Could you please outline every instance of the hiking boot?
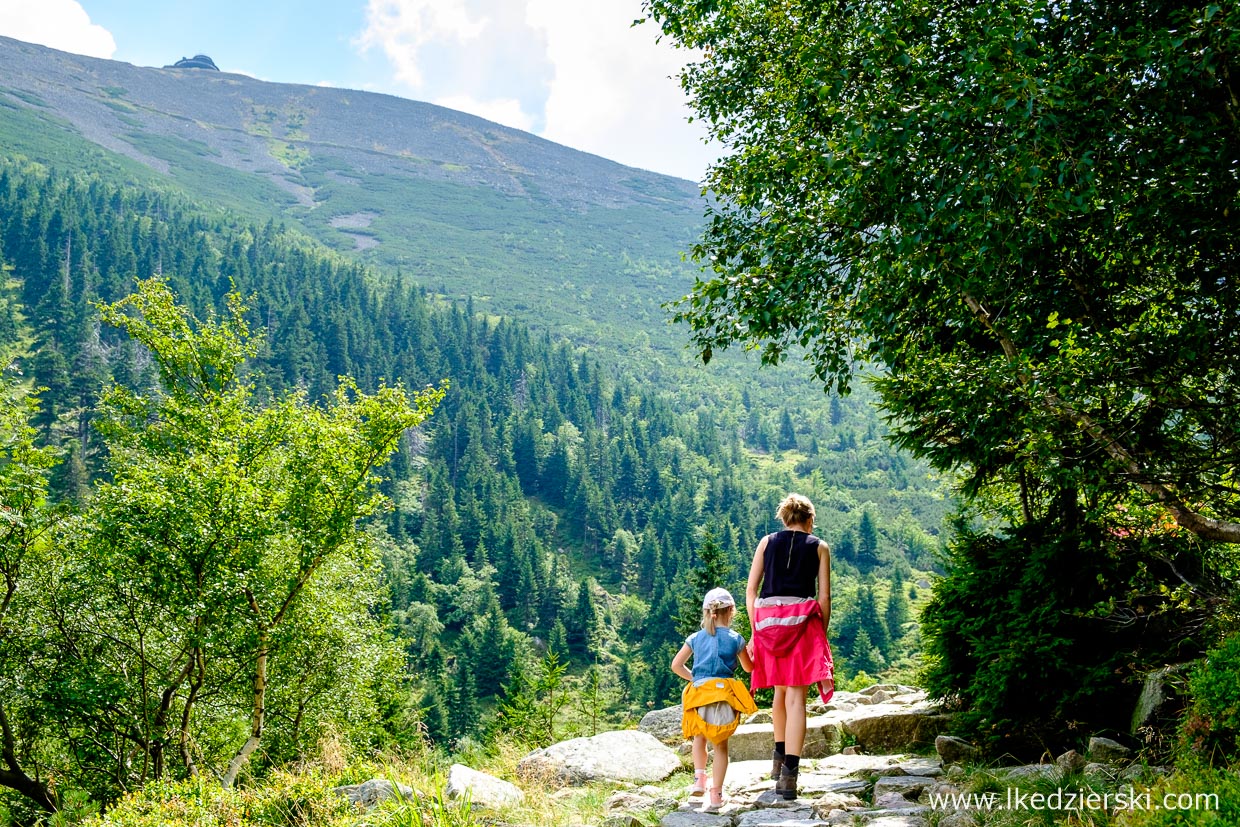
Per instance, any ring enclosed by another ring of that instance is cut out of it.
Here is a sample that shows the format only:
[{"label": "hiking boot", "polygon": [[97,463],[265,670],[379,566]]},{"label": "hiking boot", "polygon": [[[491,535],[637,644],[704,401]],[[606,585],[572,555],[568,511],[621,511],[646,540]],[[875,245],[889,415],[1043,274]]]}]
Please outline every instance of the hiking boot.
[{"label": "hiking boot", "polygon": [[786,767],[781,770],[780,775],[776,783],[775,790],[784,800],[795,800],[798,796],[797,782],[798,780],[798,773],[794,772],[789,772]]},{"label": "hiking boot", "polygon": [[784,761],[784,754],[774,750],[772,757],[771,780],[778,781],[782,772]]}]

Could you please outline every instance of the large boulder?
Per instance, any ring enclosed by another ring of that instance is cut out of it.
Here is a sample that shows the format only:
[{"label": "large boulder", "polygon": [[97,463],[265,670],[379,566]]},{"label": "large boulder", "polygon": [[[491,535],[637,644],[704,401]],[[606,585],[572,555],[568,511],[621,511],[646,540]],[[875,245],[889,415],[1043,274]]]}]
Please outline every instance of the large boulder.
[{"label": "large boulder", "polygon": [[[730,761],[740,761],[770,759],[774,748],[773,727],[768,722],[740,725],[728,742]],[[830,714],[807,718],[805,741],[802,753],[802,758],[820,758],[838,753],[842,747],[843,731],[839,715]]]},{"label": "large boulder", "polygon": [[845,730],[854,737],[862,748],[872,753],[910,750],[933,744],[937,736],[946,732],[951,722],[951,716],[940,712],[937,706],[925,702],[906,706],[882,704],[859,708],[848,715],[843,722]]},{"label": "large boulder", "polygon": [[602,732],[595,736],[564,741],[536,751],[521,759],[517,766],[517,774],[523,778],[555,781],[576,786],[598,781],[641,783],[660,782],[682,767],[682,761],[676,753],[649,733],[636,730]]},{"label": "large boulder", "polygon": [[662,742],[671,745],[677,745],[685,740],[682,733],[683,706],[678,704],[674,706],[650,711],[644,715],[638,725],[638,730],[649,733]]},{"label": "large boulder", "polygon": [[974,761],[979,757],[980,751],[976,746],[956,736],[944,735],[937,735],[934,742],[936,751],[943,762],[949,764],[968,762]]},{"label": "large boulder", "polygon": [[1131,749],[1109,738],[1095,736],[1090,738],[1088,747],[1087,756],[1090,761],[1101,763],[1121,763],[1128,760],[1131,754]]},{"label": "large boulder", "polygon": [[468,798],[472,805],[487,808],[500,808],[520,804],[524,798],[524,793],[516,786],[508,782],[458,763],[450,766],[445,792],[449,798],[456,799]]},{"label": "large boulder", "polygon": [[333,792],[343,795],[354,805],[362,808],[369,809],[391,798],[398,798],[410,800],[414,797],[414,791],[409,786],[393,782],[387,779],[372,779],[360,784],[350,785],[333,788]]}]

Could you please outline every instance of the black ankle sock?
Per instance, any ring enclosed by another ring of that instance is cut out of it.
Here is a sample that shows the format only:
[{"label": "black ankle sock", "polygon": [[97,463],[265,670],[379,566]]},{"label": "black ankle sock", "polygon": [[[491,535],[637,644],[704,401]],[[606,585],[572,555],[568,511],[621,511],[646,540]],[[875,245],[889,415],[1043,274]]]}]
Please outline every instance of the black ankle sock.
[{"label": "black ankle sock", "polygon": [[784,755],[785,753],[786,742],[782,742],[776,741],[774,747],[774,752],[780,755]]},{"label": "black ankle sock", "polygon": [[798,773],[800,756],[794,755],[785,755],[784,762],[784,767],[790,774],[794,774]]}]

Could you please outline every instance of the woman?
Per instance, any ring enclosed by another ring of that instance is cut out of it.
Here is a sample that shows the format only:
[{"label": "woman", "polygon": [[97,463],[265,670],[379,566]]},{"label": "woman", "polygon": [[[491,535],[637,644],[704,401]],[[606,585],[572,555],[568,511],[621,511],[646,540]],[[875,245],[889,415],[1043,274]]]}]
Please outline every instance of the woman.
[{"label": "woman", "polygon": [[772,769],[777,792],[789,800],[796,799],[800,757],[805,738],[807,687],[817,684],[824,703],[833,693],[833,665],[826,635],[830,617],[830,548],[813,534],[814,508],[810,500],[798,494],[788,494],[776,512],[786,529],[764,537],[756,548],[747,585],[746,602],[752,627],[751,654],[754,664],[751,688],[775,687],[772,715],[775,740]]}]

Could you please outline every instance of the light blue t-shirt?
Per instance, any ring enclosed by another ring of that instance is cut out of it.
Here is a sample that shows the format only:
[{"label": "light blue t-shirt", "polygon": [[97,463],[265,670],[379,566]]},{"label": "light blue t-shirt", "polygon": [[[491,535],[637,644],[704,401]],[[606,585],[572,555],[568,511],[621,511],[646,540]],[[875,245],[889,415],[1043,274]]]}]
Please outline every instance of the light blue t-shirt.
[{"label": "light blue t-shirt", "polygon": [[692,674],[694,681],[710,678],[731,678],[738,662],[738,654],[745,644],[744,637],[727,627],[717,626],[713,637],[704,628],[688,637],[685,642],[693,652],[693,661]]}]

